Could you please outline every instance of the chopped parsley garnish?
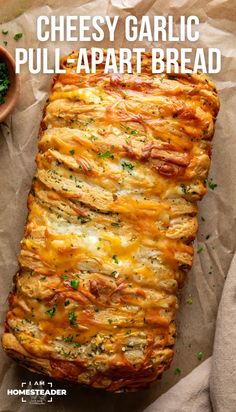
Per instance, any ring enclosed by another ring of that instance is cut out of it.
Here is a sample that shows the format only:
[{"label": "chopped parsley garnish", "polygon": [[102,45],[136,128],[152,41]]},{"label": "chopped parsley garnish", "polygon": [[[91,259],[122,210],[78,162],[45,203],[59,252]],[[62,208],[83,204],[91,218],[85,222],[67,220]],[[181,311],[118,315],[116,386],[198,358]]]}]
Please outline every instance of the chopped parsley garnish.
[{"label": "chopped parsley garnish", "polygon": [[202,246],[198,246],[197,251],[198,254],[202,252],[203,248]]},{"label": "chopped parsley garnish", "polygon": [[70,351],[68,352],[65,351],[63,347],[60,352],[62,356],[64,356],[66,358],[70,356],[71,352]]},{"label": "chopped parsley garnish", "polygon": [[112,225],[111,226],[115,227],[119,227],[121,225],[118,223],[114,222],[110,224]]},{"label": "chopped parsley garnish", "polygon": [[87,223],[89,220],[89,218],[85,218],[78,216],[78,220],[80,220],[80,223],[83,224]]},{"label": "chopped parsley garnish", "polygon": [[73,149],[68,152],[72,155],[74,155],[75,151],[75,149],[74,151]]},{"label": "chopped parsley garnish", "polygon": [[108,323],[110,324],[114,321],[112,319],[108,319]]},{"label": "chopped parsley garnish", "polygon": [[79,280],[78,279],[74,279],[70,281],[70,285],[72,288],[77,290],[79,285]]},{"label": "chopped parsley garnish", "polygon": [[2,29],[2,33],[3,35],[7,35],[8,34],[8,30],[6,29]]},{"label": "chopped parsley garnish", "polygon": [[65,280],[68,280],[68,275],[66,274],[62,274],[60,277]]},{"label": "chopped parsley garnish", "polygon": [[117,264],[119,263],[117,255],[113,255],[112,257],[113,261]]},{"label": "chopped parsley garnish", "polygon": [[212,190],[214,190],[217,186],[218,185],[211,180],[213,179],[210,179],[210,180],[206,178],[205,181],[206,185]]},{"label": "chopped parsley garnish", "polygon": [[64,303],[64,305],[65,307],[69,305],[70,304],[70,300],[66,300]]},{"label": "chopped parsley garnish", "polygon": [[171,80],[177,80],[177,77],[172,75],[168,75],[168,79]]},{"label": "chopped parsley garnish", "polygon": [[135,130],[133,130],[129,133],[132,135],[137,135],[137,131]]},{"label": "chopped parsley garnish", "polygon": [[76,326],[76,317],[74,312],[73,311],[69,313],[69,319],[70,323],[72,326]]},{"label": "chopped parsley garnish", "polygon": [[23,34],[24,33],[19,33],[21,32],[17,33],[14,35],[14,40],[17,41],[21,38],[22,38]]},{"label": "chopped parsley garnish", "polygon": [[91,140],[97,140],[99,138],[97,136],[93,135],[91,136]]},{"label": "chopped parsley garnish", "polygon": [[57,303],[56,305],[55,303],[53,307],[46,311],[44,312],[47,314],[51,317],[53,317],[55,313],[57,307]]},{"label": "chopped parsley garnish", "polygon": [[174,372],[174,375],[180,375],[181,373],[181,369],[177,367]]},{"label": "chopped parsley garnish", "polygon": [[10,85],[8,70],[6,63],[5,63],[1,61],[0,64],[0,104],[6,103],[4,98],[6,95]]},{"label": "chopped parsley garnish", "polygon": [[106,152],[100,153],[99,152],[97,156],[101,158],[109,158],[114,159],[114,155],[109,151],[104,151]]},{"label": "chopped parsley garnish", "polygon": [[72,342],[73,340],[73,335],[69,335],[63,340],[66,342]]},{"label": "chopped parsley garnish", "polygon": [[203,358],[204,356],[204,353],[200,351],[197,353],[197,358],[200,362]]},{"label": "chopped parsley garnish", "polygon": [[123,170],[126,169],[133,170],[135,166],[131,163],[129,162],[123,161],[121,164],[123,168]]},{"label": "chopped parsley garnish", "polygon": [[186,300],[186,304],[190,304],[190,306],[193,302],[193,301],[192,297],[190,297]]},{"label": "chopped parsley garnish", "polygon": [[190,189],[191,189],[191,187],[187,185],[183,184],[181,184],[181,188],[184,194],[188,194]]}]

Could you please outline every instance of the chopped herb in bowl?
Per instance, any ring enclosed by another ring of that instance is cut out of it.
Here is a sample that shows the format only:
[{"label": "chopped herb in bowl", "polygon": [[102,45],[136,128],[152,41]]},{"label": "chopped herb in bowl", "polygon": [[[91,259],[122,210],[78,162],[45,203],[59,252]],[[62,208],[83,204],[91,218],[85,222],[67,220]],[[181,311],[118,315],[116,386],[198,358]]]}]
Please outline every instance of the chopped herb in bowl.
[{"label": "chopped herb in bowl", "polygon": [[0,61],[0,104],[6,103],[5,102],[5,97],[9,88],[10,84],[9,74],[8,71],[7,64],[2,61]]},{"label": "chopped herb in bowl", "polygon": [[4,47],[0,46],[0,123],[9,115],[14,108],[17,102],[20,92],[20,79],[18,74],[16,74],[15,67],[15,61],[11,55]]}]

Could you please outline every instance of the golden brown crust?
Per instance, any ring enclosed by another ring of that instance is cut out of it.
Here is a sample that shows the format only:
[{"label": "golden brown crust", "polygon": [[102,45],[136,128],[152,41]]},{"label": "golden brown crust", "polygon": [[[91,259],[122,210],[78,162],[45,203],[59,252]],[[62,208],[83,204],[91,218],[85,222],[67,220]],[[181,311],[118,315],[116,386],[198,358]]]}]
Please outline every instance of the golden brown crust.
[{"label": "golden brown crust", "polygon": [[168,74],[152,75],[150,55],[146,54],[143,60],[143,74],[104,75],[102,64],[96,74],[76,74],[74,65],[67,64],[67,57],[62,60],[67,73],[55,76],[50,97],[46,106],[39,134],[39,152],[37,156],[37,170],[28,199],[29,214],[21,246],[20,271],[16,276],[15,289],[10,296],[3,346],[7,353],[29,369],[43,372],[51,376],[113,391],[138,389],[153,382],[171,363],[175,338],[175,314],[178,306],[176,289],[182,285],[186,272],[192,265],[193,250],[192,243],[197,230],[196,203],[205,193],[205,182],[210,165],[211,143],[219,103],[214,84],[203,74],[169,76]]}]

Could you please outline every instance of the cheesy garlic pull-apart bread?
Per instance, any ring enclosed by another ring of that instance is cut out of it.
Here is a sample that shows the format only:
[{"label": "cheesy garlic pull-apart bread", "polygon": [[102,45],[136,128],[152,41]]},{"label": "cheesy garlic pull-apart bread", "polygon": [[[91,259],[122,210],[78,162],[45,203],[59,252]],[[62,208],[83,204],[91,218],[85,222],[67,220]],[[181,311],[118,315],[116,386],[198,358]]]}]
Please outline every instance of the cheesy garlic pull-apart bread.
[{"label": "cheesy garlic pull-apart bread", "polygon": [[[145,54],[142,63],[142,74],[104,74],[103,63],[95,74],[76,74],[76,52],[62,60],[62,66],[67,73],[55,75],[51,94],[46,105],[40,129],[36,171],[28,199],[29,212],[19,258],[20,266],[10,298],[3,344],[5,351],[22,365],[33,371],[111,391],[132,390],[149,385],[168,368],[173,357],[176,330],[174,321],[178,304],[176,293],[192,264],[193,254],[193,242],[197,229],[197,202],[206,192],[205,181],[209,169],[214,123],[220,106],[214,83],[204,74],[153,75],[151,71],[151,54]],[[75,58],[75,64],[67,63],[67,58]]]}]

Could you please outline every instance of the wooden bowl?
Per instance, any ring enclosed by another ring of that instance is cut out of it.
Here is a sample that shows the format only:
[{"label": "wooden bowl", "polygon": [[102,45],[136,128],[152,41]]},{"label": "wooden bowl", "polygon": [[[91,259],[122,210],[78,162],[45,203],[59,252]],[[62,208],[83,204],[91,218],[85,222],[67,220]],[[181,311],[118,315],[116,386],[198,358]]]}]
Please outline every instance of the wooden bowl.
[{"label": "wooden bowl", "polygon": [[10,86],[9,87],[6,95],[4,98],[6,103],[0,104],[0,122],[2,122],[6,117],[12,111],[16,104],[20,93],[20,82],[19,77],[20,76],[15,73],[15,62],[12,56],[11,55],[4,47],[0,46],[0,61],[3,61],[7,65],[10,82]]}]

